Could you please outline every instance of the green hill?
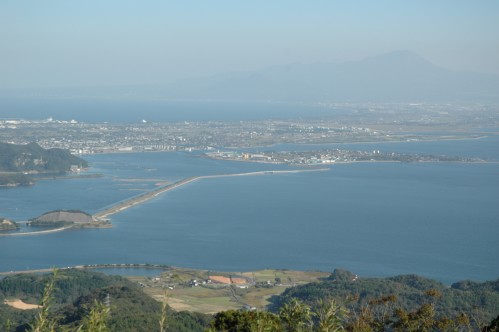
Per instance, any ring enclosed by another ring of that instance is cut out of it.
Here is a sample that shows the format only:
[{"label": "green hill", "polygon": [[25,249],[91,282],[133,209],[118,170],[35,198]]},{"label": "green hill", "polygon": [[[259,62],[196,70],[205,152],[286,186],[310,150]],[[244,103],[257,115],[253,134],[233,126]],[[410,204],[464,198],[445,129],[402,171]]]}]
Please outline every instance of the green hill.
[{"label": "green hill", "polygon": [[18,145],[0,142],[0,172],[29,172],[52,173],[60,173],[70,171],[72,165],[81,168],[89,167],[87,162],[79,157],[74,156],[67,150],[59,149],[55,148],[51,149],[44,149],[36,143],[31,143],[24,145]]},{"label": "green hill", "polygon": [[44,149],[36,143],[31,143],[24,145],[18,145],[0,142],[0,187],[12,187],[22,185],[34,185],[34,180],[29,174],[45,173],[48,174],[61,174],[69,171],[74,167],[79,169],[88,167],[87,161],[72,155],[68,150],[58,149]]},{"label": "green hill", "polygon": [[[273,331],[277,332],[294,331],[496,331],[499,326],[499,280],[481,283],[469,281],[461,281],[449,287],[433,280],[413,275],[408,275],[385,278],[359,278],[347,271],[337,270],[329,277],[321,281],[289,288],[282,295],[274,298],[274,306],[270,311],[238,310],[223,311],[212,316],[195,313],[173,311],[168,306],[164,312],[161,303],[146,295],[138,285],[122,277],[75,269],[59,270],[50,296],[52,300],[44,318],[57,324],[55,331],[76,331],[78,327],[103,313],[101,321],[107,328],[100,331],[120,332],[143,331],[158,331],[160,317],[166,317],[167,331],[203,331],[211,325],[210,331]],[[11,306],[13,302],[28,304],[42,303],[43,293],[53,276],[49,275],[24,274],[5,277],[0,282],[0,330],[8,332],[17,331],[30,331],[28,324],[44,313],[44,309],[36,308],[22,310]],[[93,331],[98,329],[82,330]]]},{"label": "green hill", "polygon": [[[110,331],[122,332],[141,331],[158,331],[158,323],[161,313],[161,304],[144,293],[138,285],[122,277],[116,276],[108,276],[101,273],[71,269],[59,271],[55,283],[49,317],[58,321],[59,331],[65,328],[69,331],[73,331],[75,326],[79,325],[88,315],[95,302],[109,303],[110,313],[106,323]],[[4,299],[19,299],[27,303],[41,303],[43,291],[52,275],[10,275],[0,281],[0,331],[29,331],[28,324],[33,321],[40,309],[28,310],[22,310],[11,307],[4,303]],[[203,331],[208,324],[210,316],[192,313],[174,311],[167,308],[167,331]],[[10,328],[6,329],[6,322],[10,321]]]},{"label": "green hill", "polygon": [[362,308],[373,304],[389,295],[393,301],[392,306],[409,311],[415,310],[428,301],[428,292],[436,291],[439,295],[435,302],[436,316],[453,316],[463,313],[469,316],[474,316],[480,321],[489,322],[499,314],[499,279],[482,283],[469,281],[460,281],[449,287],[437,281],[415,275],[404,275],[386,278],[360,278],[348,271],[342,270],[335,270],[328,279],[287,289],[282,295],[273,299],[272,310],[276,311],[293,299],[298,299],[313,307],[321,298],[334,298],[354,312],[359,312]]}]

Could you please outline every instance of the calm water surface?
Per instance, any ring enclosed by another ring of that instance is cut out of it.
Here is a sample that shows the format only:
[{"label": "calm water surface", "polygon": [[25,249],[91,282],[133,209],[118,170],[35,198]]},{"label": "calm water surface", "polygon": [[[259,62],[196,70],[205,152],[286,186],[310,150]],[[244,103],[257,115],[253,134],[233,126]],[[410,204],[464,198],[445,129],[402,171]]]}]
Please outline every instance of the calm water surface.
[{"label": "calm water surface", "polygon": [[[150,263],[216,270],[238,271],[266,268],[312,269],[330,271],[338,266],[364,276],[387,276],[399,274],[416,273],[449,283],[463,279],[486,280],[499,278],[499,164],[429,163],[420,164],[374,163],[334,165],[328,172],[306,173],[208,179],[191,183],[112,217],[114,228],[108,229],[74,230],[40,236],[0,238],[0,271],[106,263]],[[189,176],[290,168],[283,166],[211,160],[187,153],[150,153],[146,154],[116,154],[86,156],[93,166],[90,172],[105,175],[100,178],[39,181],[35,187],[0,190],[0,215],[17,220],[26,220],[53,209],[80,209],[93,213],[109,205],[155,187],[160,181],[175,181]],[[458,152],[452,155],[474,156],[480,149],[488,151],[487,159],[497,159],[496,138],[463,142],[394,143],[378,144],[375,148],[391,151],[407,148],[407,152],[432,153],[443,148]],[[372,144],[355,146],[370,149]]]}]

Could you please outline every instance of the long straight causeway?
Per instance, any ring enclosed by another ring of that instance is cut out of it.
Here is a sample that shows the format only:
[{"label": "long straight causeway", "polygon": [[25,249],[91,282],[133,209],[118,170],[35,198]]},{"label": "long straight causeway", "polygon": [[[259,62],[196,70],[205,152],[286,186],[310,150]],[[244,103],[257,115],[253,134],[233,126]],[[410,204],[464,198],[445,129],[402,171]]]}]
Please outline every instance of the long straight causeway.
[{"label": "long straight causeway", "polygon": [[151,191],[118,203],[99,212],[93,215],[95,218],[100,219],[106,218],[112,215],[123,211],[127,209],[150,200],[165,192],[178,188],[192,182],[199,180],[211,178],[233,177],[238,176],[248,176],[265,175],[289,173],[313,172],[318,171],[326,171],[330,168],[319,168],[317,169],[301,169],[289,170],[267,171],[260,171],[243,173],[225,174],[190,177],[168,185],[157,188]]}]

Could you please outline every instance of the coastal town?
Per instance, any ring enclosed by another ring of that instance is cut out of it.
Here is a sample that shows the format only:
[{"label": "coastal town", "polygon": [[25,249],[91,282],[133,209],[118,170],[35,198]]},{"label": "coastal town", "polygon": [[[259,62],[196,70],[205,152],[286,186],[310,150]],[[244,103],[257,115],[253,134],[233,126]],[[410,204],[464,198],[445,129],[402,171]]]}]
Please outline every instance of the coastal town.
[{"label": "coastal town", "polygon": [[326,149],[322,150],[292,151],[282,151],[260,152],[254,153],[230,151],[224,151],[208,152],[203,155],[214,159],[251,162],[282,164],[286,164],[296,166],[320,166],[338,163],[369,162],[484,162],[484,160],[479,158],[472,158],[458,157],[439,155],[405,154],[393,152],[385,152],[378,150],[363,151],[353,150],[331,149]]},{"label": "coastal town", "polygon": [[251,148],[281,144],[314,144],[372,142],[400,142],[430,140],[469,139],[482,137],[483,133],[473,130],[478,126],[499,123],[496,115],[486,106],[469,106],[416,104],[382,105],[351,105],[347,104],[337,105],[319,105],[330,110],[330,115],[319,118],[308,118],[231,121],[191,121],[169,122],[142,119],[129,123],[109,122],[91,123],[74,119],[66,120],[51,118],[37,120],[15,119],[0,119],[0,141],[18,144],[36,142],[44,148],[57,148],[68,149],[74,154],[163,151],[200,151],[224,148]]}]

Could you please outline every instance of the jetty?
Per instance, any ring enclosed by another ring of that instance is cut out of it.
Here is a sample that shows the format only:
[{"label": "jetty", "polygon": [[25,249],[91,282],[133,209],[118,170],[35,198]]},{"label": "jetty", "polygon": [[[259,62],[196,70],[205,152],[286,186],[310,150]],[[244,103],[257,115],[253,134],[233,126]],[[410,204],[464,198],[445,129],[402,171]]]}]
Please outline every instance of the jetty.
[{"label": "jetty", "polygon": [[[208,175],[185,178],[172,184],[165,185],[126,200],[117,203],[111,206],[105,208],[101,211],[94,214],[92,217],[99,221],[107,221],[109,216],[119,213],[134,206],[144,203],[164,193],[186,185],[193,182],[205,179],[211,179],[228,177],[251,176],[271,175],[278,174],[326,171],[330,170],[330,168],[313,168],[311,169],[277,170],[258,171],[252,172]],[[47,234],[64,231],[75,227],[73,225],[41,231],[9,233],[0,233],[0,237],[13,236],[26,236]]]},{"label": "jetty", "polygon": [[141,204],[154,198],[163,193],[174,189],[192,182],[197,180],[201,177],[193,177],[184,179],[169,185],[162,186],[151,191],[117,203],[93,215],[93,217],[99,220],[105,219],[109,216],[123,211],[134,206]]},{"label": "jetty", "polygon": [[274,174],[297,173],[309,172],[326,171],[331,170],[328,168],[315,168],[313,169],[278,170],[262,171],[239,173],[209,175],[190,177],[171,184],[160,187],[148,192],[120,202],[105,209],[93,215],[94,218],[102,220],[112,215],[123,211],[132,207],[146,202],[162,194],[193,182],[205,179],[221,178],[226,177],[249,176],[270,175]]}]

